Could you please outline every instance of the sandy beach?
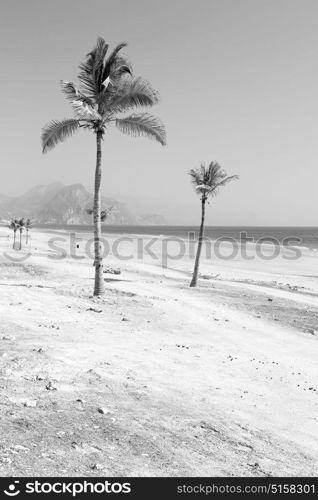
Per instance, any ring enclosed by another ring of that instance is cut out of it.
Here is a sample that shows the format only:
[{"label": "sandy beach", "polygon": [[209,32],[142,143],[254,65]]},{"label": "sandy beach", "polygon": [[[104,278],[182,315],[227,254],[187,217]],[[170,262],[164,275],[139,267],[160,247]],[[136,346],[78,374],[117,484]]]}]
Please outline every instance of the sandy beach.
[{"label": "sandy beach", "polygon": [[[55,476],[313,476],[317,474],[318,414],[318,382],[317,377],[318,341],[318,254],[307,250],[298,260],[286,260],[287,249],[281,249],[280,256],[272,260],[256,259],[247,261],[239,255],[233,260],[207,259],[203,254],[198,289],[188,288],[194,261],[186,254],[177,260],[168,259],[166,269],[161,266],[162,240],[153,245],[156,260],[147,255],[138,258],[135,237],[121,244],[122,251],[134,257],[126,260],[116,258],[114,252],[105,259],[104,268],[120,268],[121,275],[105,273],[106,294],[101,298],[92,298],[94,268],[90,258],[75,258],[69,255],[69,236],[59,245],[66,247],[67,256],[57,259],[47,243],[52,234],[33,230],[28,247],[19,252],[12,252],[12,235],[7,228],[1,228],[0,375],[1,392],[0,459],[0,475]],[[84,239],[79,245],[77,257],[84,256]],[[116,235],[107,236],[112,249]],[[31,254],[22,262],[12,261],[24,255]],[[169,251],[173,256],[172,242]]]}]

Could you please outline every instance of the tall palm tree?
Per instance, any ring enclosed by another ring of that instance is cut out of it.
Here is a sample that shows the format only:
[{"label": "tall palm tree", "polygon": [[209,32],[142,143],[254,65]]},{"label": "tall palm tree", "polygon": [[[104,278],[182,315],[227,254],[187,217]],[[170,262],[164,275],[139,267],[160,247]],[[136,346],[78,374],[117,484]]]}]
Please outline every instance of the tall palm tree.
[{"label": "tall palm tree", "polygon": [[13,247],[11,248],[15,249],[16,239],[16,233],[18,229],[19,225],[19,219],[17,218],[12,218],[9,224],[9,228],[13,230],[14,236],[13,243]]},{"label": "tall palm tree", "polygon": [[23,249],[22,248],[22,236],[23,230],[25,226],[25,220],[23,217],[18,220],[18,224],[20,235],[19,250]]},{"label": "tall palm tree", "polygon": [[208,167],[203,163],[199,168],[190,170],[189,174],[197,194],[201,197],[201,222],[197,250],[193,275],[190,285],[190,287],[195,287],[197,283],[202,244],[204,234],[205,214],[205,206],[209,196],[215,196],[218,192],[219,188],[225,185],[232,180],[238,179],[238,175],[229,176],[228,178],[226,171],[216,162],[212,161]]},{"label": "tall palm tree", "polygon": [[149,83],[142,79],[133,77],[131,67],[127,60],[120,52],[127,44],[121,43],[108,55],[108,45],[103,38],[99,37],[94,48],[87,56],[85,62],[80,65],[79,80],[79,89],[71,82],[61,81],[62,91],[70,101],[75,117],[59,121],[55,120],[44,127],[42,134],[42,145],[44,153],[55,147],[57,143],[62,142],[81,128],[91,130],[96,136],[96,145],[97,149],[95,173],[94,196],[94,252],[95,278],[94,295],[101,295],[104,291],[101,249],[100,243],[101,235],[101,157],[102,153],[101,144],[104,134],[110,125],[114,124],[123,132],[134,136],[143,135],[156,140],[164,146],[166,139],[164,125],[155,117],[147,113],[137,114],[133,113],[123,118],[122,113],[131,110],[136,107],[150,107],[158,102],[158,96]]},{"label": "tall palm tree", "polygon": [[26,233],[26,245],[28,245],[29,233],[29,231],[32,227],[32,223],[30,219],[28,218],[25,223]]}]

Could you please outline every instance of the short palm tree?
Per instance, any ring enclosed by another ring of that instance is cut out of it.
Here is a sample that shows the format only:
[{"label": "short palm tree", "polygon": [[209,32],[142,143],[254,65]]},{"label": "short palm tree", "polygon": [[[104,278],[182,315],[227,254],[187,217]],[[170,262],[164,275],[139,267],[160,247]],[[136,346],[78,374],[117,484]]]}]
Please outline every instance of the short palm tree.
[{"label": "short palm tree", "polygon": [[23,230],[25,226],[25,220],[23,217],[18,220],[18,224],[20,235],[19,250],[23,249],[22,248],[22,236]]},{"label": "short palm tree", "polygon": [[[112,211],[113,207],[109,207],[108,209],[102,210],[101,211],[101,216],[100,214],[101,222],[104,222],[107,218],[109,213]],[[92,215],[94,214],[94,210],[92,208],[88,208],[87,207],[86,212],[88,215]]]},{"label": "short palm tree", "polygon": [[26,233],[26,245],[28,245],[29,235],[29,231],[32,227],[32,223],[30,219],[28,218],[25,223]]},{"label": "short palm tree", "polygon": [[100,241],[101,237],[101,194],[100,190],[101,182],[101,142],[106,131],[111,124],[115,124],[122,132],[135,136],[143,135],[153,139],[164,145],[166,140],[164,125],[155,117],[147,113],[133,113],[128,116],[122,116],[123,112],[131,111],[136,107],[150,107],[158,102],[158,95],[152,88],[149,83],[140,78],[133,77],[131,67],[127,60],[120,52],[127,44],[121,43],[108,55],[108,45],[103,38],[99,37],[94,48],[87,56],[85,62],[80,65],[79,80],[79,90],[73,83],[62,81],[61,86],[63,92],[70,101],[75,117],[59,121],[55,120],[44,127],[42,134],[42,145],[44,153],[55,147],[56,144],[63,141],[81,128],[89,130],[95,134],[97,151],[95,173],[94,196],[94,252],[95,278],[94,295],[101,295],[104,291],[101,249]]},{"label": "short palm tree", "polygon": [[197,283],[202,244],[204,234],[205,212],[205,206],[209,196],[215,196],[218,192],[219,188],[225,185],[232,180],[238,179],[238,175],[228,176],[224,169],[216,162],[212,161],[207,168],[205,164],[201,164],[199,168],[190,170],[189,174],[191,178],[191,181],[194,186],[196,193],[201,197],[201,222],[197,250],[193,275],[190,285],[190,287],[195,287]]},{"label": "short palm tree", "polygon": [[16,239],[16,233],[19,227],[19,219],[17,218],[12,218],[9,224],[9,228],[13,230],[14,235],[13,244],[13,249],[15,249]]}]

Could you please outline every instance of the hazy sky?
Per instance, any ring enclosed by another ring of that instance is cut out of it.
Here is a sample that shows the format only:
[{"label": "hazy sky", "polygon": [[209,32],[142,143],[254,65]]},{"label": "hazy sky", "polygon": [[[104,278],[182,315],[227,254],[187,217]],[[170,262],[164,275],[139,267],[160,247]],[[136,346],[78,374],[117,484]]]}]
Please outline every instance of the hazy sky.
[{"label": "hazy sky", "polygon": [[129,44],[126,51],[132,62],[135,74],[146,77],[160,93],[162,102],[151,111],[166,123],[168,144],[165,148],[144,138],[131,138],[114,129],[105,137],[103,152],[103,192],[144,201],[148,209],[164,214],[170,223],[198,223],[200,204],[190,185],[187,171],[202,161],[216,160],[231,174],[240,174],[240,180],[226,187],[212,202],[207,214],[207,224],[296,225],[318,225],[316,203],[318,184],[318,0],[81,0],[1,0],[0,38],[2,68],[1,91],[1,146],[0,151],[1,181],[0,192],[4,194],[20,194],[32,186],[60,180],[67,184],[80,182],[92,187],[95,163],[95,137],[83,131],[45,156],[41,155],[40,138],[41,127],[50,120],[68,117],[72,113],[59,88],[59,79],[76,81],[77,67],[100,35],[113,45],[126,40]]}]

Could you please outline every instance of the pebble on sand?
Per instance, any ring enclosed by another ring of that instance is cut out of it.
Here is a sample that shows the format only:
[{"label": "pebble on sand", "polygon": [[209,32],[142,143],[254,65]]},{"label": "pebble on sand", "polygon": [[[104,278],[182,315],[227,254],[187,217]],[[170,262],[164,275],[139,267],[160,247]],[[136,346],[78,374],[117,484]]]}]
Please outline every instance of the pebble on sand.
[{"label": "pebble on sand", "polygon": [[312,335],[316,335],[317,333],[317,331],[313,328],[308,328],[306,331],[306,332],[311,334]]},{"label": "pebble on sand", "polygon": [[27,400],[22,404],[26,407],[31,407],[33,408],[37,406],[37,401],[35,400]]},{"label": "pebble on sand", "polygon": [[91,466],[93,467],[90,467],[94,470],[101,470],[105,468],[106,467],[101,464],[97,463]]},{"label": "pebble on sand", "polygon": [[102,313],[102,309],[98,308],[90,307],[86,310],[89,311],[90,311],[98,313]]},{"label": "pebble on sand", "polygon": [[99,407],[97,411],[102,414],[110,414],[111,412],[111,411],[104,407]]},{"label": "pebble on sand", "polygon": [[54,391],[58,389],[57,388],[51,381],[46,385],[46,389],[50,391]]},{"label": "pebble on sand", "polygon": [[119,268],[115,268],[109,267],[110,268],[105,268],[103,271],[103,273],[118,275],[122,274],[121,273],[121,270]]}]

